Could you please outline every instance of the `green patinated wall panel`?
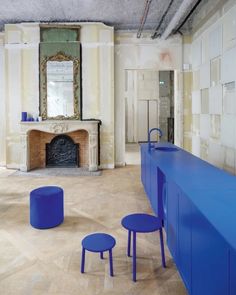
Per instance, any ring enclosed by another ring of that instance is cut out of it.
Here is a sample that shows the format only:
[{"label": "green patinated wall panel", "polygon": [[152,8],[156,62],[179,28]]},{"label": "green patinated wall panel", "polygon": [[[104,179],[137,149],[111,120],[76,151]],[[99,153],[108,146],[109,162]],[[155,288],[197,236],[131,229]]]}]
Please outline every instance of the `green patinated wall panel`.
[{"label": "green patinated wall panel", "polygon": [[80,43],[78,42],[42,42],[44,43],[40,43],[40,62],[46,57],[55,55],[59,52],[63,52],[67,55],[71,56],[74,58],[80,58]]},{"label": "green patinated wall panel", "polygon": [[68,42],[79,41],[79,29],[77,28],[41,28],[40,34],[41,42]]},{"label": "green patinated wall panel", "polygon": [[[72,60],[73,62],[74,74],[74,78],[73,82],[74,86],[74,110],[75,115],[70,119],[80,119],[81,117],[80,103],[81,97],[80,72],[80,42],[72,41],[74,42],[41,42],[40,45],[40,114],[44,119],[48,119],[47,112],[47,84],[46,69],[47,61],[58,60],[60,61],[65,60]],[[64,35],[64,29],[57,29],[62,30]],[[60,119],[64,119],[61,116]]]}]

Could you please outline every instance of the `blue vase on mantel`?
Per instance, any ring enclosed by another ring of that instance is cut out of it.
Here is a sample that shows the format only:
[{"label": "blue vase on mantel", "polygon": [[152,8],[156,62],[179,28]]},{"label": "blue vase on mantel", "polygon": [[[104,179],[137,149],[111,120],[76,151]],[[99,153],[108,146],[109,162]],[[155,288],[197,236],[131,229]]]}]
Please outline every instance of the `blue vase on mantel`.
[{"label": "blue vase on mantel", "polygon": [[27,112],[21,112],[21,121],[23,122],[27,121]]}]

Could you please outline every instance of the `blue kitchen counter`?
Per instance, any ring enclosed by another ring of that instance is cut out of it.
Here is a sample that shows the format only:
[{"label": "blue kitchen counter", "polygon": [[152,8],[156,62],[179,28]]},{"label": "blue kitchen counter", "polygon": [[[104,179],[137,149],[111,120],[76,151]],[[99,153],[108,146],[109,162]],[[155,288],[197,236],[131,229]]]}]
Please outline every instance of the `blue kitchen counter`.
[{"label": "blue kitchen counter", "polygon": [[[236,273],[236,260],[234,260],[236,249],[236,177],[220,169],[169,143],[157,143],[155,147],[169,146],[170,147],[176,147],[179,151],[162,151],[154,148],[149,151],[148,144],[141,144],[142,180],[144,187],[154,212],[160,215],[160,204],[164,206],[164,221],[168,246],[187,288],[189,294],[201,294],[215,295],[236,294],[236,287],[231,275]],[[211,270],[214,266],[216,270]],[[209,287],[204,287],[205,283]],[[221,286],[217,286],[218,282]]]}]

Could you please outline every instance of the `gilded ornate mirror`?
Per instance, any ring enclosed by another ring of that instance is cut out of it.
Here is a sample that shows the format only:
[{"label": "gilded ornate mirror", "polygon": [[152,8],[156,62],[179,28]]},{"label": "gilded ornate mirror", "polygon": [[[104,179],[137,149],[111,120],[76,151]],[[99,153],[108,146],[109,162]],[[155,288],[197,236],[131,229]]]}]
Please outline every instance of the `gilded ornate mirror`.
[{"label": "gilded ornate mirror", "polygon": [[79,100],[79,90],[78,92],[79,84],[79,59],[75,57],[67,55],[61,51],[55,55],[51,56],[46,56],[42,61],[40,66],[41,68],[41,92],[40,113],[43,119],[43,120],[50,119],[80,119]]}]

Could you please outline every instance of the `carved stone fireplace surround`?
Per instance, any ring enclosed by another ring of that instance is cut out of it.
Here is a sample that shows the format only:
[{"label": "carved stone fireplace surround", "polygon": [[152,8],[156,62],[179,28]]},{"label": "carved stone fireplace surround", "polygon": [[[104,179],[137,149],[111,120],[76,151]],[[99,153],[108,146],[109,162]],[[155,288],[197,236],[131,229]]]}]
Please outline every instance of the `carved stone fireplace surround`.
[{"label": "carved stone fireplace surround", "polygon": [[80,130],[86,130],[89,135],[89,141],[88,145],[89,151],[89,171],[98,171],[98,127],[99,121],[85,121],[87,120],[81,121],[76,120],[58,121],[54,120],[52,121],[46,120],[41,122],[21,122],[21,134],[22,158],[21,163],[20,170],[26,172],[30,170],[29,161],[29,137],[28,135],[31,130],[36,130],[50,133],[58,135]]}]

